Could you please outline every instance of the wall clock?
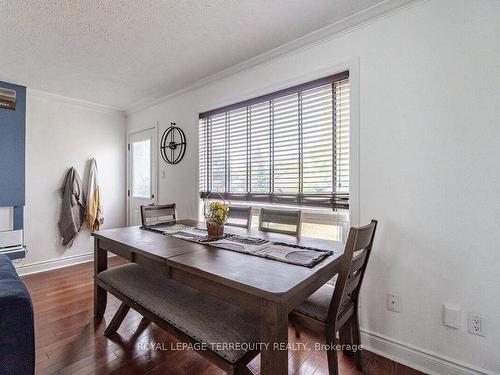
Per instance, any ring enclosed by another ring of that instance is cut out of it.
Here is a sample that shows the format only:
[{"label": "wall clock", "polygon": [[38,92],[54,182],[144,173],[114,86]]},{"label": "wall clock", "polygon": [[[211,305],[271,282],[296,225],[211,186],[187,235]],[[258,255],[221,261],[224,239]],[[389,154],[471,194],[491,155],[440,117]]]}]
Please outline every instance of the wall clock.
[{"label": "wall clock", "polygon": [[176,126],[176,123],[172,122],[170,126],[163,134],[161,138],[160,147],[161,156],[167,163],[171,164],[175,164],[179,163],[182,159],[185,153],[186,149],[186,138],[183,130]]}]

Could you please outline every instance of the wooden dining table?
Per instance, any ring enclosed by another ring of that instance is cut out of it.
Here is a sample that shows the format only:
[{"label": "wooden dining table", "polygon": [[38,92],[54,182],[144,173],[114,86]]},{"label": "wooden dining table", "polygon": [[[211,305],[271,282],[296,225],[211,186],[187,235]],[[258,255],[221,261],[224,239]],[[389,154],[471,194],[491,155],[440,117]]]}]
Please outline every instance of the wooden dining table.
[{"label": "wooden dining table", "polygon": [[[107,269],[108,252],[115,254],[198,290],[199,291],[239,306],[261,316],[261,341],[270,345],[263,346],[261,354],[261,374],[266,375],[287,374],[288,364],[287,346],[288,342],[288,314],[297,306],[339,272],[344,243],[304,237],[298,239],[292,236],[226,226],[226,232],[247,236],[330,250],[335,252],[312,268],[304,267],[233,251],[220,249],[207,245],[174,238],[133,226],[121,228],[104,230],[93,233],[94,241],[94,269],[95,275]],[[98,319],[103,317],[107,302],[107,291],[94,282],[94,316]],[[181,224],[204,227],[203,223],[190,220],[180,220]]]}]

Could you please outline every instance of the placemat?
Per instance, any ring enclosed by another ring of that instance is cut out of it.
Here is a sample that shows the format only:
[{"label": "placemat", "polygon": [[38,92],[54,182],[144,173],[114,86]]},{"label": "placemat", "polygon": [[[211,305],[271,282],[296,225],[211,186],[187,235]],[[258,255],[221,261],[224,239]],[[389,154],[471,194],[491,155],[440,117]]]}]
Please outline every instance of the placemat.
[{"label": "placemat", "polygon": [[193,242],[206,244],[218,248],[224,249],[292,264],[311,268],[318,264],[325,258],[333,254],[333,251],[280,242],[271,241],[259,238],[245,237],[236,234],[226,233],[221,237],[209,237],[206,230],[182,224],[169,225],[141,228],[163,234],[168,236]]}]

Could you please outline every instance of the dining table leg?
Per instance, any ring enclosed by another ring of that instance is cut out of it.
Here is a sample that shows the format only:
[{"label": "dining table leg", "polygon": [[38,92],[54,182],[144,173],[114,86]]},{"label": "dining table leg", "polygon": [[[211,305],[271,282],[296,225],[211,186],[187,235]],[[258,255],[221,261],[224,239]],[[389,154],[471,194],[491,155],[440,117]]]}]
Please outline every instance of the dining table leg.
[{"label": "dining table leg", "polygon": [[286,307],[284,304],[268,301],[263,301],[261,311],[261,317],[262,321],[261,330],[261,338],[262,344],[261,359],[260,366],[261,368],[260,375],[280,375],[288,373],[288,315]]},{"label": "dining table leg", "polygon": [[[103,288],[98,285],[94,278],[94,319],[101,319],[104,315],[106,309],[107,301],[107,291]],[[94,276],[103,271],[107,270],[107,251],[100,248],[99,243],[99,239],[94,238]]]}]

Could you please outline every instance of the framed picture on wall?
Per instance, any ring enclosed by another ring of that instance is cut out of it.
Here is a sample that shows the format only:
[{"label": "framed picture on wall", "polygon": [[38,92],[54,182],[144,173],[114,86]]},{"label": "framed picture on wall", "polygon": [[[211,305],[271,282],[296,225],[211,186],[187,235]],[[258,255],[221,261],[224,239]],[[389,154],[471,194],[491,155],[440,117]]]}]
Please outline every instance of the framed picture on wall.
[{"label": "framed picture on wall", "polygon": [[16,110],[16,91],[14,90],[7,89],[0,87],[0,109]]}]

